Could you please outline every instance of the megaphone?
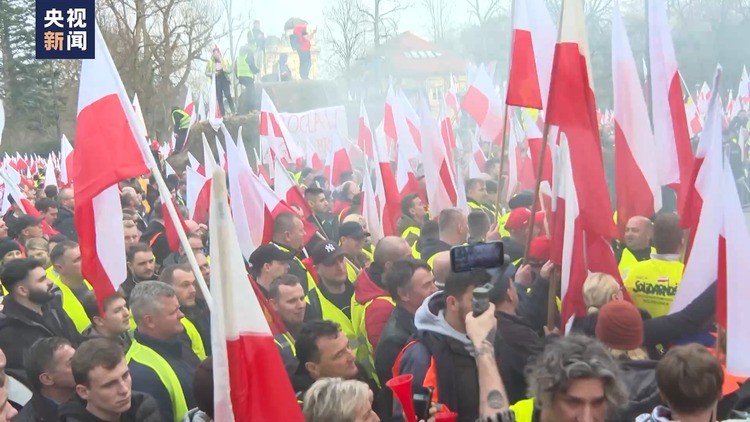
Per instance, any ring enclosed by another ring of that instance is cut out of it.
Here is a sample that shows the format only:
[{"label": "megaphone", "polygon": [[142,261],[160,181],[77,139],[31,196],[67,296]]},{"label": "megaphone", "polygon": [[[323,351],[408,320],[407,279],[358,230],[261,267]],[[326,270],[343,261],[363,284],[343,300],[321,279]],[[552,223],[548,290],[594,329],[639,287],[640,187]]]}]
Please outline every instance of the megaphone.
[{"label": "megaphone", "polygon": [[403,415],[406,422],[417,422],[417,418],[412,399],[412,389],[411,385],[413,380],[413,374],[404,374],[393,378],[386,382],[386,386],[390,388],[401,404],[403,411]]}]

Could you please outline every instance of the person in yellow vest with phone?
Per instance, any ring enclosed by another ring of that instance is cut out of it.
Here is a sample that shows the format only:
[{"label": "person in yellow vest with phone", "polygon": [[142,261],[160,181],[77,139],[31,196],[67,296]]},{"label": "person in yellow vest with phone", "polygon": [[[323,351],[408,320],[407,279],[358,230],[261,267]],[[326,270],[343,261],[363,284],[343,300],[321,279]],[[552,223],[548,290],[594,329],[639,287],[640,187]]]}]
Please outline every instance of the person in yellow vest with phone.
[{"label": "person in yellow vest with phone", "polygon": [[83,332],[91,323],[81,302],[84,297],[93,287],[84,279],[81,270],[81,253],[78,243],[71,241],[63,241],[54,246],[50,254],[50,259],[52,266],[47,269],[47,276],[57,287],[62,297],[63,308],[74,323],[79,332]]},{"label": "person in yellow vest with phone", "polygon": [[630,266],[624,284],[637,308],[646,310],[654,318],[668,314],[673,300],[681,281],[684,268],[684,264],[680,261],[683,248],[683,235],[678,216],[672,213],[662,213],[657,216],[654,223],[654,242],[656,251],[649,260],[638,262]]}]

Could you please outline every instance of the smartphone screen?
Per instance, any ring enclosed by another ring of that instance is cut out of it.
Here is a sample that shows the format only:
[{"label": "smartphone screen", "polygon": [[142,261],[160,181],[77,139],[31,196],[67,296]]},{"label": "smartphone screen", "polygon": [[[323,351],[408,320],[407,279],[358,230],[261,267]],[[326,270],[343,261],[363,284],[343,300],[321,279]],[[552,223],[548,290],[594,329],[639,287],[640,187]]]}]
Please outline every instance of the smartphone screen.
[{"label": "smartphone screen", "polygon": [[429,411],[431,406],[432,388],[428,387],[422,387],[414,390],[412,398],[416,416],[420,420],[427,420],[429,417]]},{"label": "smartphone screen", "polygon": [[504,250],[502,241],[497,241],[493,242],[487,242],[474,244],[455,246],[451,248],[450,253],[451,267],[453,272],[465,272],[473,269],[486,268],[496,268],[503,265],[504,257]]}]

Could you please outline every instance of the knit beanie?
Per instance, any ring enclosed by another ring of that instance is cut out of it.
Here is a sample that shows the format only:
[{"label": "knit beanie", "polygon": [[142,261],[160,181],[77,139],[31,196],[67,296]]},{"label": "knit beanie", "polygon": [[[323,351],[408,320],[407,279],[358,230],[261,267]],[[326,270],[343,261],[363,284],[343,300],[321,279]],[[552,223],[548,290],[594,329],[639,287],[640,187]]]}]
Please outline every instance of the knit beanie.
[{"label": "knit beanie", "polygon": [[622,300],[615,300],[609,302],[602,307],[599,312],[595,330],[596,336],[604,345],[610,348],[625,351],[635,350],[643,345],[643,322],[640,313],[636,307],[629,302]]},{"label": "knit beanie", "polygon": [[16,241],[9,238],[4,239],[0,240],[0,260],[8,253],[14,251],[21,251],[21,247]]}]

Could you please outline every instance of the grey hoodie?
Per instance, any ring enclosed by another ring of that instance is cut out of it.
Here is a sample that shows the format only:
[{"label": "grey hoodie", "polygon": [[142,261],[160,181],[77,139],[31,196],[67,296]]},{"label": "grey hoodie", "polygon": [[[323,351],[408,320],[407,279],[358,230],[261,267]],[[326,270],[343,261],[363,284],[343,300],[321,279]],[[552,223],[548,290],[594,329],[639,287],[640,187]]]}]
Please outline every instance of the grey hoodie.
[{"label": "grey hoodie", "polygon": [[424,330],[440,334],[454,339],[464,344],[467,348],[467,350],[471,350],[471,342],[467,335],[458,331],[451,327],[445,319],[445,297],[443,291],[438,291],[429,296],[417,310],[415,314],[415,326],[417,330]]}]

